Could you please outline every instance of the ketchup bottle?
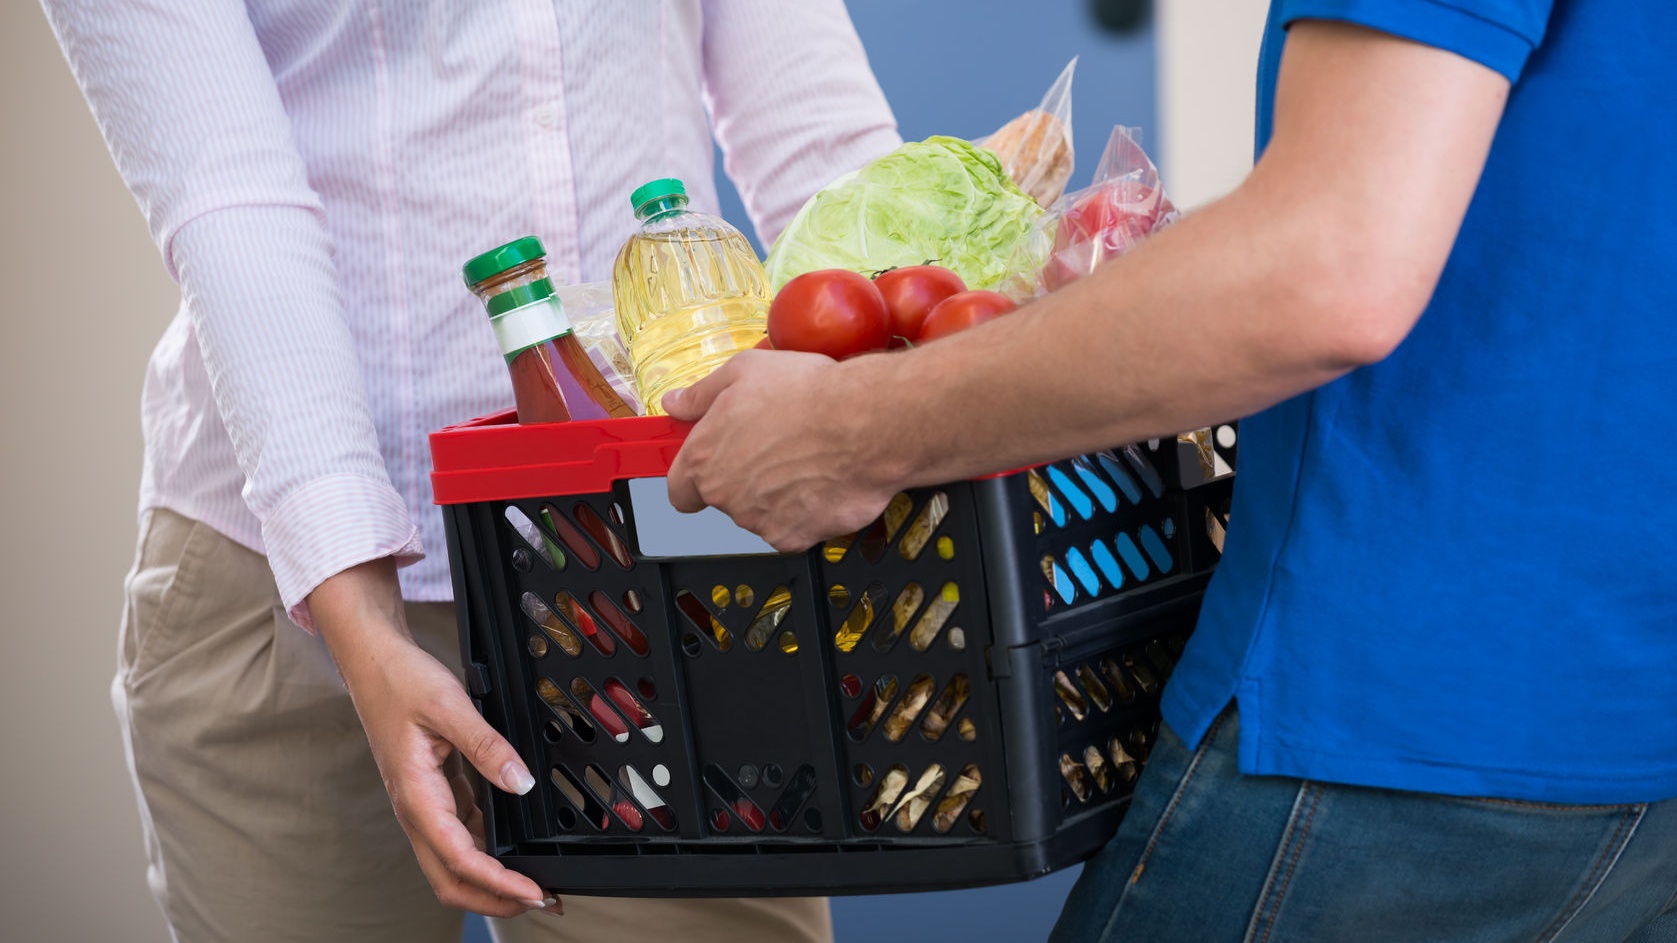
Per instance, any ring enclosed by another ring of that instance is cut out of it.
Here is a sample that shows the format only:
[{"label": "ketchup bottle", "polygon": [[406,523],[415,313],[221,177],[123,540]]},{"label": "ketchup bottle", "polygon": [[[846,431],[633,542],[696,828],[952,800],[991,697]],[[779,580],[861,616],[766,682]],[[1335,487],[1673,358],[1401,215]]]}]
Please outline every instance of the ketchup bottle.
[{"label": "ketchup bottle", "polygon": [[486,307],[511,375],[519,422],[528,424],[632,416],[636,414],[598,370],[575,335],[545,270],[545,249],[537,238],[529,235],[472,258],[463,268],[463,279]]}]

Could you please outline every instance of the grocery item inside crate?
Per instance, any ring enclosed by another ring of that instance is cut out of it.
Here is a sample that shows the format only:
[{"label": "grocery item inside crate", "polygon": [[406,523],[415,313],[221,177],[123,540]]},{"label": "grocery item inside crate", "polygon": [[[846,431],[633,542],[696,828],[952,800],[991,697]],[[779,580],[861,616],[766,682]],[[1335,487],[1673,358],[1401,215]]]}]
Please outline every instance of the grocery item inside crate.
[{"label": "grocery item inside crate", "polygon": [[[499,435],[527,437],[533,450],[562,429],[478,423],[484,448],[438,451],[471,689],[486,717],[513,742],[544,781],[525,798],[491,791],[483,805],[492,854],[548,886],[573,892],[633,895],[859,893],[947,888],[1025,879],[1080,861],[1111,836],[1158,730],[1158,698],[1190,631],[1200,594],[1218,555],[1235,457],[1232,426],[1101,452],[1005,476],[903,492],[872,525],[801,553],[655,558],[642,554],[638,524],[650,494],[595,466],[656,475],[658,462],[624,457],[673,454],[653,441],[681,433],[669,420],[637,420],[572,432],[603,457],[585,462],[574,441],[545,450],[563,458],[545,480],[519,465],[471,469],[475,454],[510,455]],[[501,496],[459,487],[476,474],[517,484]]]}]

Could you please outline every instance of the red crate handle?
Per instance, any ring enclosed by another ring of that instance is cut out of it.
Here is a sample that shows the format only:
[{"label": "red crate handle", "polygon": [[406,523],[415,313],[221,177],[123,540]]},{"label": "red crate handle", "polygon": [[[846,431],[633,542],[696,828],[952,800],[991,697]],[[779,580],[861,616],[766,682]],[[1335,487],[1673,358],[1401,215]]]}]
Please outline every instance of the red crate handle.
[{"label": "red crate handle", "polygon": [[[520,425],[511,409],[445,428],[431,434],[433,502],[442,505],[609,492],[616,480],[665,476],[693,424],[660,416]],[[1018,468],[983,476],[979,480],[1015,474],[1026,469]]]},{"label": "red crate handle", "polygon": [[662,417],[645,417],[519,425],[512,410],[444,428],[429,435],[434,468],[431,476],[435,503],[443,505],[563,495],[593,494],[610,491],[615,480],[665,476],[693,424]]}]

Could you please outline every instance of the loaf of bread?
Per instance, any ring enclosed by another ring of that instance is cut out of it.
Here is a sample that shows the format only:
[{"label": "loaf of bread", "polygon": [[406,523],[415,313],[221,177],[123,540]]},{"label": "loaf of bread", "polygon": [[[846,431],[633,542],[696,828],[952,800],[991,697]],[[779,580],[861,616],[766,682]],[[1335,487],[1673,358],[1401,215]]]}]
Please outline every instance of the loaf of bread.
[{"label": "loaf of bread", "polygon": [[1048,207],[1062,194],[1073,170],[1073,147],[1069,125],[1045,111],[1033,109],[1017,117],[980,143],[1000,157],[1004,168],[1017,185],[1043,207]]}]

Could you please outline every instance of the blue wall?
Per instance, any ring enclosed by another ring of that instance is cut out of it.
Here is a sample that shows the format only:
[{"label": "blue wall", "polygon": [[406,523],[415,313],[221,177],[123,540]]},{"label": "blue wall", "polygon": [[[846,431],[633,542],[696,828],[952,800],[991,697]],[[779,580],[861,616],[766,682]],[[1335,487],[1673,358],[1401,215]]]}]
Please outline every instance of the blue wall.
[{"label": "blue wall", "polygon": [[[979,138],[1038,102],[1072,55],[1080,58],[1073,89],[1073,123],[1077,165],[1071,188],[1086,185],[1114,124],[1143,128],[1143,142],[1157,162],[1154,43],[1150,25],[1138,34],[1118,38],[1097,29],[1091,11],[1093,0],[852,0],[848,4],[877,76],[894,109],[905,140],[939,134]],[[993,940],[1027,943],[1044,940],[1078,869],[1071,869],[1028,884],[930,894],[834,898],[833,912],[838,943],[982,943]],[[747,216],[726,177],[718,179],[724,216],[746,229]],[[481,921],[474,917],[467,926],[466,943],[489,943]]]},{"label": "blue wall", "polygon": [[[1151,26],[1122,38],[1099,30],[1090,11],[1094,0],[885,0],[850,0],[848,5],[876,75],[895,112],[904,140],[917,140],[935,134],[980,138],[1023,111],[1036,107],[1070,58],[1080,57],[1073,88],[1073,121],[1076,164],[1071,189],[1086,186],[1114,125],[1143,128],[1143,144],[1158,162],[1154,45]],[[718,182],[724,216],[746,230],[748,219],[730,182],[719,171]]]}]

